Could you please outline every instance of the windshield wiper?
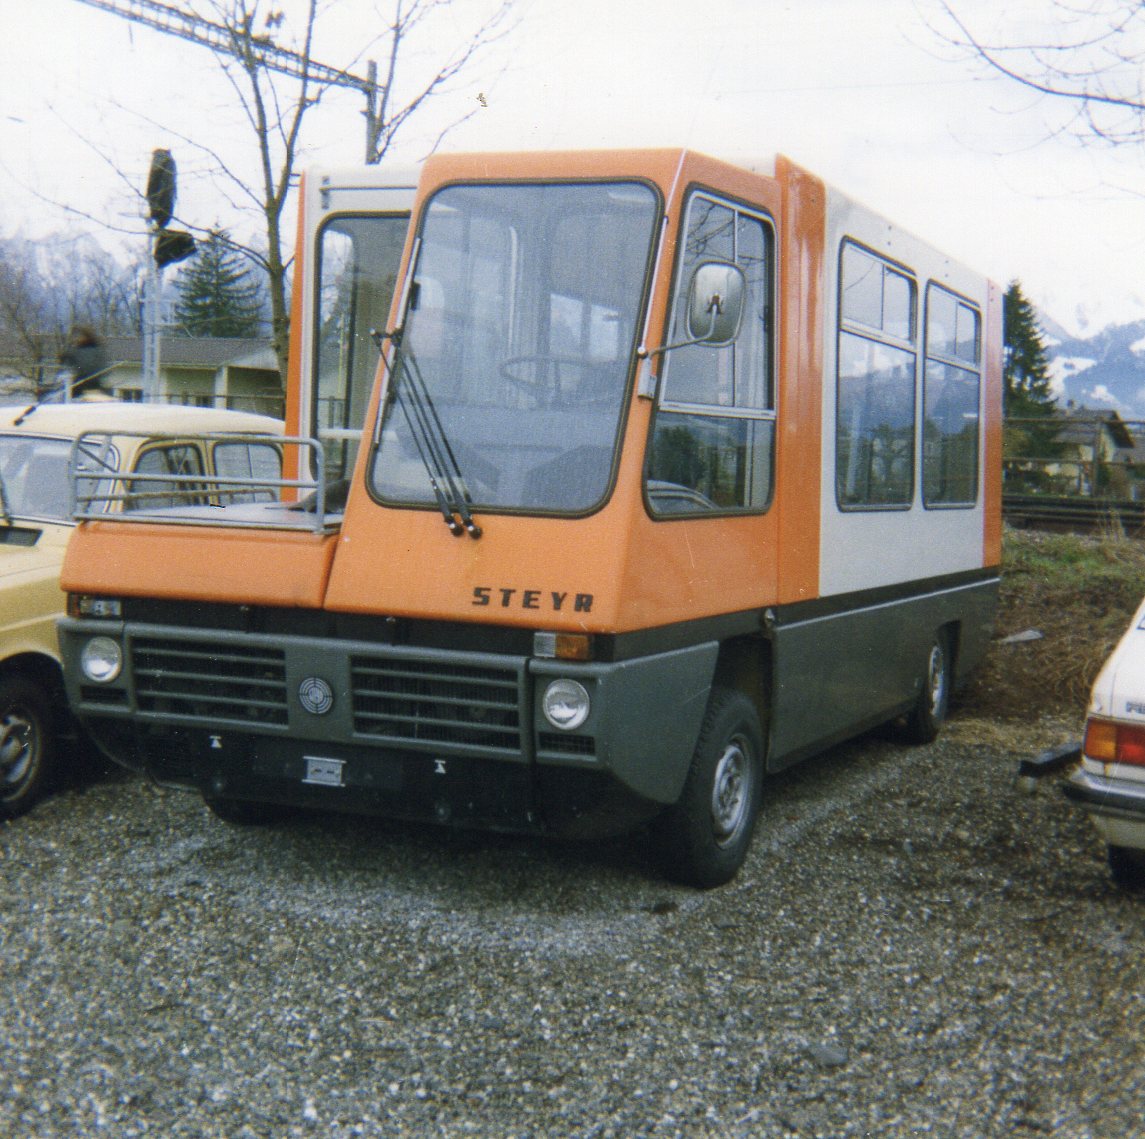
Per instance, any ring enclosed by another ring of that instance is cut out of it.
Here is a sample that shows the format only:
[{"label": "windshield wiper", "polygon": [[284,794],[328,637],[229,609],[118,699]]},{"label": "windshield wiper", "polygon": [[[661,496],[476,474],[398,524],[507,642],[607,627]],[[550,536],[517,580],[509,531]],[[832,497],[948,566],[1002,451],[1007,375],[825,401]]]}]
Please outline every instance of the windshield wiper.
[{"label": "windshield wiper", "polygon": [[481,538],[482,530],[471,515],[472,500],[461,469],[427,386],[413,355],[399,346],[391,381],[392,396],[401,407],[418,453],[427,473],[437,504],[450,531],[457,537],[466,532],[474,539]]}]

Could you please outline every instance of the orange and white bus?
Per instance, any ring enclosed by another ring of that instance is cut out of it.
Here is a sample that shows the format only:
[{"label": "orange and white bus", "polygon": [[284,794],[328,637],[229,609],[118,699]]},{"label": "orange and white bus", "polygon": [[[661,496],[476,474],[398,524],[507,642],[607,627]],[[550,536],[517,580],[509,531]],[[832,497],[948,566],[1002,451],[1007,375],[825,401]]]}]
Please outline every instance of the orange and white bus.
[{"label": "orange and white bus", "polygon": [[163,782],[196,789],[220,815],[247,820],[284,803],[465,825],[590,836],[647,823],[670,875],[703,887],[729,881],[747,856],[766,774],[896,717],[920,743],[936,736],[952,689],[980,660],[990,635],[1000,567],[1001,297],[998,288],[781,157],[749,168],[685,150],[445,155],[424,164],[377,377],[344,506],[308,512],[291,503],[247,529],[229,514],[81,524],[63,570],[71,617],[61,626],[71,703],[110,756]]}]

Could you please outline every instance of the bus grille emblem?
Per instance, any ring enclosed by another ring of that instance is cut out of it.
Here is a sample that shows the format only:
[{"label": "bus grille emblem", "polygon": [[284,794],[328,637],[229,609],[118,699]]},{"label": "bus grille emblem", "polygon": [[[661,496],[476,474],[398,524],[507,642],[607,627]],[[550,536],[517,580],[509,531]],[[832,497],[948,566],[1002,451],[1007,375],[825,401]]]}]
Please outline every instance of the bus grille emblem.
[{"label": "bus grille emblem", "polygon": [[299,699],[304,709],[308,712],[315,715],[322,715],[330,711],[334,703],[334,693],[328,682],[321,678],[312,676],[303,680],[299,687]]}]

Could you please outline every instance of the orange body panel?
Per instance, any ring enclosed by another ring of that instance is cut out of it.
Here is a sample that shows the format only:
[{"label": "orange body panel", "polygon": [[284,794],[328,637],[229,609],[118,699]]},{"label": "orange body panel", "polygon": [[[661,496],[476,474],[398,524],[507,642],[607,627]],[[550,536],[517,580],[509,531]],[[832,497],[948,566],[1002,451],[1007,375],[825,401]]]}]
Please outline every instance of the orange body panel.
[{"label": "orange body panel", "polygon": [[[776,224],[780,251],[779,280],[795,278],[797,287],[778,286],[785,305],[776,364],[778,407],[788,406],[787,427],[777,442],[776,485],[787,488],[765,513],[747,516],[653,520],[645,510],[640,486],[650,427],[652,401],[632,395],[614,491],[603,509],[586,519],[551,519],[481,514],[482,539],[453,538],[436,511],[386,508],[371,500],[364,489],[366,449],[362,449],[325,602],[330,609],[604,632],[621,632],[775,604],[782,594],[793,600],[811,596],[818,577],[818,535],[806,522],[817,511],[822,305],[818,276],[821,265],[825,202],[820,182],[783,161],[775,177],[755,174],[696,153],[673,150],[613,153],[502,155],[482,169],[482,177],[529,180],[576,170],[578,177],[641,177],[656,182],[664,196],[668,223],[651,296],[646,346],[662,345],[675,268],[676,225],[688,187],[699,184],[768,213]],[[471,159],[446,156],[429,160],[422,187],[474,175]],[[576,596],[591,598],[591,608],[575,607]],[[367,421],[377,416],[376,394]]]},{"label": "orange body panel", "polygon": [[482,538],[453,537],[437,511],[384,508],[368,501],[344,527],[326,600],[327,609],[448,620],[494,621],[505,625],[593,632],[620,632],[754,607],[775,575],[775,521],[772,515],[716,520],[653,521],[644,511],[639,488],[640,469],[638,461],[628,463],[608,507],[585,519],[567,519],[481,515]]},{"label": "orange body panel", "polygon": [[[298,215],[294,277],[297,283],[291,298],[291,321],[285,411],[285,435],[292,436],[300,434],[302,419],[301,398],[303,306],[303,289],[309,270],[308,263],[311,253],[305,240],[306,224],[304,205],[306,201],[305,184],[306,175],[303,173],[298,196],[300,206]],[[287,447],[283,456],[283,478],[299,479],[299,448]]]},{"label": "orange body panel", "polygon": [[61,587],[66,591],[123,596],[133,596],[292,607],[321,607],[334,549],[334,536],[282,531],[158,525],[142,523],[88,522],[77,528],[70,542],[61,575]]},{"label": "orange body panel", "polygon": [[776,595],[776,603],[797,602],[817,597],[819,584],[819,528],[807,522],[818,517],[822,470],[821,441],[824,299],[822,286],[825,234],[826,191],[819,180],[780,157],[777,168],[784,194],[780,231],[781,267],[780,359],[779,420],[776,462],[778,545],[782,556]]},{"label": "orange body panel", "polygon": [[[682,516],[655,521],[646,511],[641,487],[654,403],[632,385],[612,491],[601,509],[586,518],[565,518],[479,513],[483,538],[453,537],[436,510],[382,506],[366,490],[370,447],[361,447],[340,534],[327,537],[301,533],[98,523],[80,527],[64,570],[64,587],[93,592],[330,609],[337,611],[601,632],[622,632],[813,599],[819,592],[825,322],[836,298],[824,296],[827,193],[819,179],[780,157],[773,175],[757,173],[683,149],[639,151],[436,156],[424,165],[419,199],[424,205],[434,188],[460,180],[643,179],[658,187],[666,213],[641,343],[651,351],[663,345],[676,265],[677,233],[686,193],[698,185],[770,215],[777,235],[776,441],[773,502],[763,513],[728,517]],[[1000,421],[990,412],[986,432],[985,565],[1000,561]],[[296,289],[287,429],[299,425],[300,290]],[[1000,407],[1000,336],[987,335],[986,407]],[[1001,294],[992,286],[986,329],[1001,328]],[[367,433],[376,421],[384,384],[378,384],[366,414]],[[401,267],[405,275],[417,219]],[[306,256],[300,219],[299,257]]]}]

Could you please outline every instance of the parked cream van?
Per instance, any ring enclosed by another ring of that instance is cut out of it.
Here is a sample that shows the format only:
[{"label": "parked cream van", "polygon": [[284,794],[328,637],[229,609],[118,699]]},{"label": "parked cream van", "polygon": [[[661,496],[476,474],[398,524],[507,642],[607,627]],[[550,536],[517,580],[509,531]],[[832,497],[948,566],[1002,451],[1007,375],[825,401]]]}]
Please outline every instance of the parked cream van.
[{"label": "parked cream van", "polygon": [[[29,808],[68,769],[76,728],[66,708],[55,625],[66,600],[59,586],[60,569],[73,528],[69,464],[75,449],[79,466],[108,473],[101,485],[125,490],[103,495],[107,511],[122,511],[144,504],[150,509],[180,495],[176,476],[279,476],[281,463],[278,443],[249,438],[253,435],[281,435],[281,421],[252,413],[164,405],[81,400],[70,403],[0,407],[0,818],[18,815]],[[124,484],[113,476],[128,471],[136,477]]]}]

